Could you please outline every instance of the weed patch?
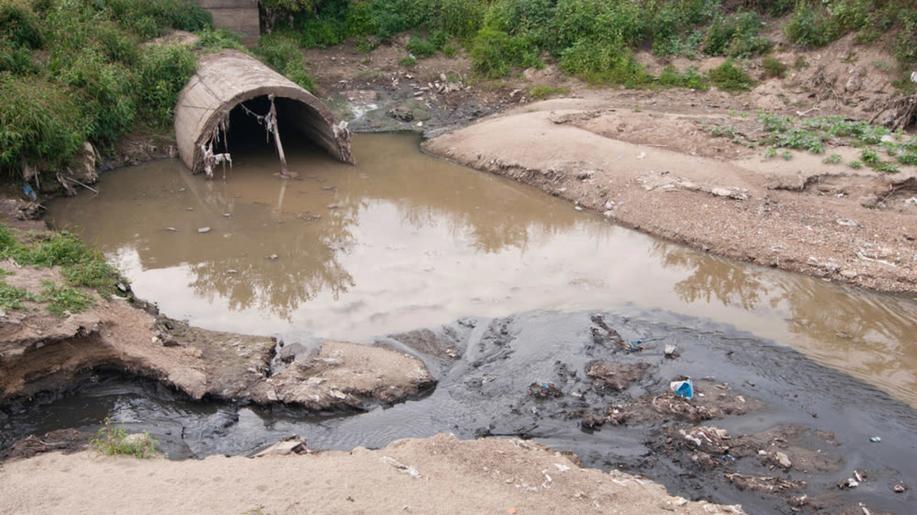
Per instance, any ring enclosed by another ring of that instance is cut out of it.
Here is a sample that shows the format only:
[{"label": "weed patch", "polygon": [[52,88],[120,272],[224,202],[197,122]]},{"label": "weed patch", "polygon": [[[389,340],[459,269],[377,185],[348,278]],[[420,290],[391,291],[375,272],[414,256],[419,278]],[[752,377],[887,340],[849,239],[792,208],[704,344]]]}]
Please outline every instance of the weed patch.
[{"label": "weed patch", "polygon": [[754,83],[747,73],[739,67],[731,60],[727,60],[717,67],[708,72],[708,77],[711,83],[723,91],[733,92],[746,91],[750,89]]},{"label": "weed patch", "polygon": [[111,420],[106,418],[104,423],[90,443],[97,451],[104,455],[113,456],[119,455],[132,456],[138,459],[150,458],[157,454],[157,442],[147,433],[129,435],[124,428],[115,426]]}]

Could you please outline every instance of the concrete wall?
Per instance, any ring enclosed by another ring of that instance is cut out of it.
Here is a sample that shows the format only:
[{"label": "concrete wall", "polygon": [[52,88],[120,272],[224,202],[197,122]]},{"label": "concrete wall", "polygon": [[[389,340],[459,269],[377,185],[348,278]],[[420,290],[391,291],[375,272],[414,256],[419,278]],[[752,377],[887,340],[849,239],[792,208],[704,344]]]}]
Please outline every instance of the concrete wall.
[{"label": "concrete wall", "polygon": [[258,0],[194,0],[199,6],[211,13],[215,26],[235,32],[241,35],[245,44],[253,44],[260,35],[260,28],[258,4]]}]

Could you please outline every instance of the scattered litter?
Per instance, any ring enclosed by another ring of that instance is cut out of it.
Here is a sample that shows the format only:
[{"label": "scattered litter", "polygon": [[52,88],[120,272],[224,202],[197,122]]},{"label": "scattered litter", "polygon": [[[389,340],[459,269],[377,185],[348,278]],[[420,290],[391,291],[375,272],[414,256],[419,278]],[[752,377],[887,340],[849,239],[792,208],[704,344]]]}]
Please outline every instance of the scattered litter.
[{"label": "scattered litter", "polygon": [[207,233],[211,231],[211,228],[207,226],[203,227],[201,227],[197,229],[197,232],[200,233]]},{"label": "scattered litter", "polygon": [[223,215],[225,217],[230,217],[231,215],[232,214],[228,212],[224,212]]},{"label": "scattered litter", "polygon": [[839,488],[844,489],[844,488],[851,489],[855,488],[859,486],[859,482],[855,480],[855,479],[851,477],[846,480],[838,485]]},{"label": "scattered litter", "polygon": [[907,486],[902,483],[898,483],[894,485],[893,490],[896,493],[903,493],[907,491]]},{"label": "scattered litter", "polygon": [[582,211],[584,207],[577,205],[573,208],[577,211]]},{"label": "scattered litter", "polygon": [[883,439],[879,436],[873,436],[869,438],[870,442],[875,443],[880,443],[882,440]]},{"label": "scattered litter", "polygon": [[275,260],[279,259],[279,256],[276,254],[272,254],[268,256],[269,261],[270,260]]},{"label": "scattered litter", "polygon": [[692,379],[685,379],[687,380],[675,381],[670,382],[670,388],[675,394],[677,396],[690,400],[694,398],[694,387]]},{"label": "scattered litter", "polygon": [[562,397],[563,395],[562,391],[553,383],[535,382],[529,386],[529,395],[541,399]]},{"label": "scattered litter", "polygon": [[413,478],[417,479],[421,478],[421,474],[419,472],[415,467],[411,466],[405,465],[393,458],[388,456],[383,456],[381,459],[382,462],[387,464],[409,475]]},{"label": "scattered litter", "polygon": [[646,153],[645,152],[641,152],[637,157],[637,159],[645,159],[646,155]]},{"label": "scattered litter", "polygon": [[572,468],[571,467],[567,465],[558,463],[553,464],[558,470],[560,472],[564,472],[568,471]]},{"label": "scattered litter", "polygon": [[664,349],[664,355],[666,358],[673,359],[679,356],[679,354],[677,346],[672,344],[667,344]]},{"label": "scattered litter", "polygon": [[776,462],[782,467],[786,469],[790,469],[792,467],[792,463],[788,456],[784,452],[777,451],[774,455]]},{"label": "scattered litter", "polygon": [[178,230],[174,227],[170,227],[172,226],[166,228],[166,230],[170,232],[175,232]]}]

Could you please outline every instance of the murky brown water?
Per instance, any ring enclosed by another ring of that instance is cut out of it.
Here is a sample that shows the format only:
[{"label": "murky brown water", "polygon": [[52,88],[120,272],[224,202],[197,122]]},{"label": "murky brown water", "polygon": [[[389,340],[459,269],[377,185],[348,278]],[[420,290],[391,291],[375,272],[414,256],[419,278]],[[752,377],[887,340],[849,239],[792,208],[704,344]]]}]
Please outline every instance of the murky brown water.
[{"label": "murky brown water", "polygon": [[278,165],[269,151],[234,154],[234,166],[225,182],[189,175],[178,160],[160,161],[107,173],[101,184],[101,194],[57,201],[50,206],[50,219],[59,226],[70,228],[100,248],[124,269],[139,297],[156,302],[164,313],[212,329],[282,336],[289,340],[329,337],[360,341],[384,334],[447,323],[467,315],[501,316],[529,310],[658,309],[715,320],[796,348],[822,362],[864,378],[917,406],[917,301],[911,298],[871,294],[814,279],[719,259],[609,224],[603,218],[575,211],[570,204],[523,186],[427,157],[419,152],[417,138],[406,135],[359,135],[353,138],[358,167],[342,165],[311,149],[287,149],[291,167],[301,178],[283,182],[273,175]]}]

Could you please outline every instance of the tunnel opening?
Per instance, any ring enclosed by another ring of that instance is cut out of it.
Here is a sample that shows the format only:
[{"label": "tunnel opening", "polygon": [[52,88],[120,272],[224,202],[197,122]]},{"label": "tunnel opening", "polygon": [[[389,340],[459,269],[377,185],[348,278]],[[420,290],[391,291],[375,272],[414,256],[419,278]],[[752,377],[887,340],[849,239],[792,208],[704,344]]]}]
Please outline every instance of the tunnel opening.
[{"label": "tunnel opening", "polygon": [[330,112],[315,96],[263,64],[245,54],[229,50],[201,57],[197,72],[181,92],[176,106],[175,127],[179,156],[194,173],[206,173],[209,177],[219,168],[231,164],[232,155],[252,147],[263,152],[265,148],[273,148],[283,166],[285,159],[281,150],[285,144],[297,148],[307,142],[317,146],[339,161],[353,163],[350,145],[350,132],[343,122],[337,123]]}]

